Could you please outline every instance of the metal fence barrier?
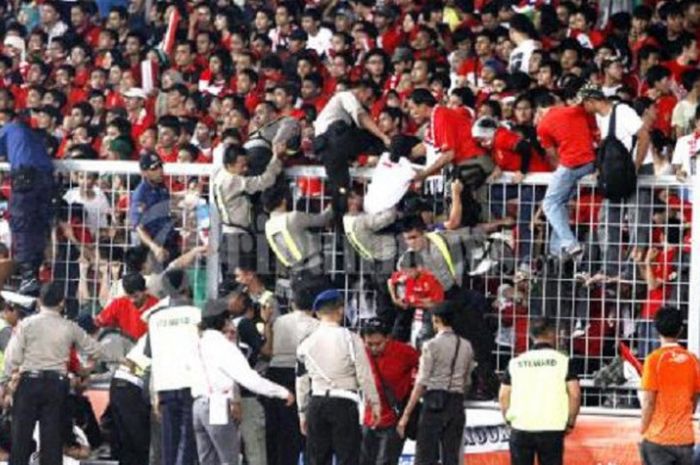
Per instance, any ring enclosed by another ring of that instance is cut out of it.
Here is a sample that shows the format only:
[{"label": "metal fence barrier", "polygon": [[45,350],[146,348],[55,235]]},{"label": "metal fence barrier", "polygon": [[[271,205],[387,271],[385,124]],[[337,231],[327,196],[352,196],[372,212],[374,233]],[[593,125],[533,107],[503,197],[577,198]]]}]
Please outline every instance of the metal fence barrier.
[{"label": "metal fence barrier", "polygon": [[[662,303],[678,307],[687,317],[687,344],[696,353],[700,353],[699,286],[690,286],[690,282],[700,282],[700,240],[690,232],[700,221],[700,213],[692,207],[692,194],[700,181],[682,184],[672,177],[640,177],[636,193],[626,204],[607,205],[596,191],[593,178],[583,179],[570,201],[571,225],[586,252],[578,264],[564,266],[548,257],[549,226],[541,211],[541,201],[550,178],[548,174],[531,174],[517,185],[506,175],[477,192],[484,223],[508,216],[513,218],[513,225],[491,235],[490,240],[465,258],[471,269],[470,287],[482,291],[493,303],[487,316],[496,340],[494,359],[498,371],[504,370],[509,359],[528,347],[527,324],[531,316],[547,315],[557,319],[561,346],[568,348],[585,381],[585,405],[622,408],[636,405],[635,383],[619,379],[620,368],[613,363],[623,342],[642,356],[652,348],[655,340],[649,317]],[[137,242],[128,216],[129,196],[140,180],[138,166],[131,162],[56,161],[61,196],[65,201],[61,215],[64,225],[55,229],[44,274],[66,280],[66,295],[74,299],[81,312],[97,313],[115,293],[116,284],[124,269],[124,250]],[[220,229],[216,208],[211,208],[211,179],[215,169],[211,165],[169,164],[165,166],[166,183],[171,193],[170,213],[175,219],[181,253],[208,244],[209,253],[195,261],[189,271],[197,302],[216,296],[221,278],[218,249]],[[355,324],[374,313],[374,298],[367,265],[357,258],[343,238],[330,229],[321,232],[328,273],[340,280],[346,292],[350,317]],[[323,183],[325,173],[323,167],[295,167],[286,171],[296,210],[319,213],[330,201]],[[451,202],[448,184],[441,176],[428,180],[422,189],[436,215],[446,212]],[[283,288],[284,279],[272,268],[260,271],[271,279],[269,285]],[[353,170],[353,179],[365,187],[372,173],[370,169]],[[0,220],[0,241],[11,244],[7,218]],[[259,256],[270,256],[263,234],[258,240]],[[0,165],[0,186],[6,185],[8,165]],[[606,388],[596,387],[601,380],[606,382]]]}]

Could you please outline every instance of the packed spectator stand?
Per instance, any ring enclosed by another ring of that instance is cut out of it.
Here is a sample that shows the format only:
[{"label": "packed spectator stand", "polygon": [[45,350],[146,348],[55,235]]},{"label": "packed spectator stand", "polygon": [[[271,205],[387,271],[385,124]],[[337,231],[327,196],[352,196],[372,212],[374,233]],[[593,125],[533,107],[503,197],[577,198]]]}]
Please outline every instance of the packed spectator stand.
[{"label": "packed spectator stand", "polygon": [[[77,424],[87,436],[66,446],[66,453],[79,459],[110,458],[114,423],[95,424],[81,394],[86,387],[108,383],[127,349],[148,330],[145,322],[121,320],[130,274],[142,274],[150,297],[136,309],[145,312],[167,293],[160,281],[163,272],[185,270],[195,306],[202,308],[222,299],[230,304],[239,291],[252,301],[250,318],[262,342],[275,318],[291,311],[295,288],[313,272],[344,292],[346,326],[359,333],[368,320],[379,316],[397,339],[419,347],[433,335],[429,316],[435,302],[457,298],[475,312],[464,324],[480,365],[470,396],[472,400],[495,400],[494,379],[507,368],[509,360],[529,348],[529,321],[537,315],[555,320],[560,344],[572,359],[584,385],[584,406],[637,409],[637,373],[622,366],[636,365],[659,344],[651,321],[665,304],[679,309],[688,325],[681,341],[700,351],[700,316],[688,312],[700,295],[690,284],[700,278],[700,244],[693,244],[692,227],[700,221],[692,210],[700,139],[700,0],[558,0],[158,1],[154,0],[0,1],[0,125],[27,124],[54,161],[51,225],[42,262],[33,270],[9,266],[21,240],[11,231],[12,149],[0,131],[0,194],[0,277],[9,291],[28,290],[32,281],[63,283],[66,315],[116,352],[87,378],[86,357],[72,356]],[[359,248],[345,215],[378,214],[392,209],[392,217],[375,232],[394,238],[385,257]],[[601,156],[610,127],[631,157],[636,178],[624,196],[610,194],[630,179],[613,175]],[[449,252],[429,239],[451,275],[443,279],[411,242],[413,233],[463,236]],[[291,210],[310,216],[302,231],[315,241],[309,246],[300,233],[275,242],[268,221]],[[336,104],[364,134],[333,132],[328,107]],[[553,184],[562,182],[558,165],[567,167],[571,185],[553,198]],[[9,426],[0,423],[0,451],[9,452]],[[255,367],[264,374],[266,353],[258,346]],[[4,299],[7,307],[26,308],[13,296]]]}]

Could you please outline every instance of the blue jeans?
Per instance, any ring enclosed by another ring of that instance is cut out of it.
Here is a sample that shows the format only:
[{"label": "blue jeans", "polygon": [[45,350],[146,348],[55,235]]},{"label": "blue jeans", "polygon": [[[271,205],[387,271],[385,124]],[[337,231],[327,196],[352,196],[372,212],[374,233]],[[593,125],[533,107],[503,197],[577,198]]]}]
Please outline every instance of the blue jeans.
[{"label": "blue jeans", "polygon": [[197,455],[193,424],[193,400],[189,389],[162,391],[158,393],[161,416],[161,431],[162,449],[161,456],[163,465],[194,465]]},{"label": "blue jeans", "polygon": [[696,445],[695,448],[694,455],[694,459],[693,464],[696,465],[700,465],[700,445]]},{"label": "blue jeans", "polygon": [[593,162],[573,169],[569,168],[560,165],[554,172],[543,200],[543,210],[552,230],[550,241],[550,250],[552,254],[558,255],[564,250],[575,246],[578,242],[569,224],[569,215],[568,202],[574,193],[578,182],[581,178],[594,172],[595,168]]},{"label": "blue jeans", "polygon": [[659,337],[653,320],[641,320],[636,323],[637,351],[637,357],[642,361],[648,355],[660,346]]}]

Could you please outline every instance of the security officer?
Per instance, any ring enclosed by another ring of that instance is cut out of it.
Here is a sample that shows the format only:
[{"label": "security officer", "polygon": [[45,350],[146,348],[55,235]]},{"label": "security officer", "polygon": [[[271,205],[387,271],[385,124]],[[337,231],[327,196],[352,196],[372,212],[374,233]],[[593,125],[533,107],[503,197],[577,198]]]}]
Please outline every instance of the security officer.
[{"label": "security officer", "polygon": [[377,315],[387,325],[392,325],[396,317],[396,310],[387,289],[386,282],[393,270],[397,254],[397,242],[394,234],[385,230],[396,222],[398,214],[396,208],[391,208],[378,213],[371,214],[362,211],[363,196],[353,190],[348,197],[348,213],[344,215],[343,220],[344,231],[348,242],[361,258],[371,265],[373,282],[377,293]]},{"label": "security officer", "polygon": [[[299,344],[318,328],[320,322],[313,317],[311,310],[316,295],[312,286],[297,285],[293,290],[292,311],[266,324],[265,344],[261,353],[271,356],[267,376],[271,380],[285,387],[291,391],[295,391],[295,375],[296,355]],[[299,429],[296,405],[289,406],[280,400],[270,399],[266,404],[266,435],[268,465],[296,465],[303,446],[303,438]]]},{"label": "security officer", "polygon": [[256,256],[255,235],[257,219],[253,217],[253,206],[250,196],[271,187],[282,171],[283,165],[280,156],[284,150],[284,146],[279,146],[262,174],[254,176],[248,176],[248,155],[245,149],[237,145],[232,145],[227,148],[224,154],[223,167],[216,172],[213,181],[214,200],[222,223],[222,262],[224,274],[232,274],[235,267],[243,255],[248,256]]},{"label": "security officer", "polygon": [[161,418],[161,457],[163,465],[194,465],[196,458],[196,448],[193,428],[192,409],[193,400],[191,392],[193,378],[199,363],[197,356],[199,340],[198,326],[201,320],[201,310],[191,304],[191,290],[184,270],[167,270],[163,277],[163,285],[168,296],[146,312],[143,318],[148,321],[148,337],[145,352],[151,359],[152,386],[157,396],[159,410]]},{"label": "security officer", "polygon": [[256,107],[250,125],[251,132],[243,147],[249,155],[249,175],[256,176],[262,173],[273,155],[274,146],[280,144],[284,145],[286,153],[291,155],[299,150],[301,139],[301,126],[298,120],[290,116],[277,116],[274,104],[268,101],[262,101]]},{"label": "security officer", "polygon": [[45,146],[43,137],[19,119],[14,118],[2,126],[0,133],[0,158],[6,158],[10,164],[12,194],[9,201],[10,227],[14,249],[14,257],[21,275],[20,293],[37,296],[40,288],[37,273],[43,261],[53,215],[52,200],[54,192],[53,165]]},{"label": "security officer", "polygon": [[[495,398],[498,388],[498,381],[492,369],[491,361],[494,339],[483,317],[488,310],[488,304],[482,294],[463,288],[462,283],[465,270],[465,256],[469,256],[471,247],[477,242],[486,240],[486,233],[499,228],[501,223],[496,222],[471,228],[466,227],[451,231],[438,231],[427,233],[425,224],[420,217],[407,217],[403,223],[403,238],[409,251],[418,252],[421,264],[429,270],[442,285],[445,292],[445,300],[461,303],[458,310],[454,315],[453,326],[458,335],[469,340],[473,346],[478,366],[476,371],[477,381],[475,388],[477,397],[488,399]],[[399,260],[398,265],[399,270],[408,255],[404,254]]]},{"label": "security officer", "polygon": [[358,407],[360,399],[358,390],[362,390],[365,400],[371,407],[375,427],[380,418],[380,401],[367,355],[361,338],[341,326],[344,316],[344,303],[341,295],[337,290],[331,289],[322,292],[315,297],[313,307],[321,322],[319,328],[300,344],[297,353],[297,382],[296,386],[301,430],[307,437],[307,454],[310,465],[330,465],[334,455],[338,465],[358,465],[361,445],[361,434]]},{"label": "security officer", "polygon": [[33,450],[33,435],[36,421],[40,426],[40,461],[42,465],[62,465],[63,458],[62,416],[69,389],[67,371],[70,350],[75,345],[92,358],[101,357],[102,351],[98,342],[91,338],[75,323],[63,318],[62,314],[65,297],[63,284],[51,281],[41,288],[39,300],[40,312],[22,321],[10,345],[10,350],[6,361],[10,366],[11,372],[19,374],[19,382],[13,399],[14,405],[12,413],[12,447],[9,465],[26,465]]},{"label": "security officer", "polygon": [[159,156],[154,152],[147,152],[142,154],[139,163],[142,179],[131,196],[129,216],[130,222],[137,235],[139,242],[147,246],[158,262],[164,265],[178,256],[177,237],[174,220],[171,216],[170,194],[164,182],[163,165]]},{"label": "security officer", "polygon": [[384,151],[385,146],[390,146],[391,139],[381,131],[365,108],[374,100],[376,89],[372,82],[364,79],[356,82],[351,90],[336,93],[328,102],[318,116],[314,124],[315,136],[313,143],[314,150],[320,157],[327,173],[334,211],[341,216],[346,210],[350,184],[349,163],[363,152],[377,155]]},{"label": "security officer", "polygon": [[320,228],[326,226],[332,220],[333,214],[330,207],[319,214],[312,214],[296,211],[289,211],[290,202],[288,189],[272,189],[263,193],[262,200],[264,208],[271,214],[265,225],[265,233],[268,244],[280,263],[291,272],[294,281],[300,280],[303,275],[322,272],[324,261],[320,234],[313,234],[310,228]]},{"label": "security officer", "polygon": [[399,434],[403,437],[412,412],[417,406],[419,399],[423,396],[423,401],[416,441],[416,454],[414,464],[419,465],[433,465],[439,462],[444,465],[457,465],[463,463],[462,453],[463,433],[465,422],[464,395],[469,386],[472,371],[475,365],[473,351],[469,341],[456,335],[452,328],[452,323],[457,309],[453,302],[445,302],[438,305],[432,312],[432,323],[438,333],[435,337],[423,345],[416,382],[410,398],[398,425]]},{"label": "security officer", "polygon": [[574,428],[581,401],[581,393],[579,383],[571,365],[572,360],[557,350],[557,334],[555,325],[546,318],[538,318],[530,323],[530,333],[535,345],[532,349],[511,360],[500,390],[499,399],[501,410],[507,424],[511,427],[510,442],[511,464],[516,465],[534,465],[536,455],[540,465],[559,465],[563,464],[564,436]]}]

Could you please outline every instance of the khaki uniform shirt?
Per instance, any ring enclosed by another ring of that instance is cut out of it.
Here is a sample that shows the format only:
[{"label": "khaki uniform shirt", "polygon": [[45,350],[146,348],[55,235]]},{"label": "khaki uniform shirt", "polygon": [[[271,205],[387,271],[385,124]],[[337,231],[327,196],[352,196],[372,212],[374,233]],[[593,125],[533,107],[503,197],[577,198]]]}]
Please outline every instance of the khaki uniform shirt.
[{"label": "khaki uniform shirt", "polygon": [[231,225],[240,225],[248,228],[252,224],[250,200],[246,194],[253,194],[271,187],[282,170],[283,164],[278,158],[273,156],[264,173],[258,176],[249,177],[233,174],[223,168],[217,171],[213,179],[216,206],[220,214],[224,232],[242,232]]},{"label": "khaki uniform shirt", "polygon": [[469,387],[471,374],[475,366],[472,345],[465,339],[461,338],[460,347],[455,360],[454,369],[450,378],[452,361],[455,356],[458,337],[451,329],[439,333],[432,339],[425,343],[422,348],[422,352],[419,363],[419,368],[416,383],[425,386],[427,391],[436,390],[446,390],[450,392],[464,394]]},{"label": "khaki uniform shirt", "polygon": [[71,347],[75,346],[90,356],[97,358],[102,357],[102,347],[96,340],[92,338],[74,322],[66,319],[58,312],[46,309],[42,309],[39,313],[26,318],[19,323],[18,329],[12,340],[10,353],[6,361],[9,365],[10,372],[18,368],[20,372],[33,371],[56,371],[66,375]]},{"label": "khaki uniform shirt", "polygon": [[312,395],[326,395],[326,391],[335,390],[354,392],[361,390],[364,394],[366,402],[372,405],[379,405],[379,397],[368,357],[362,340],[359,336],[340,326],[321,322],[319,328],[303,341],[297,351],[297,378],[296,389],[300,418],[305,418],[305,413]]}]

